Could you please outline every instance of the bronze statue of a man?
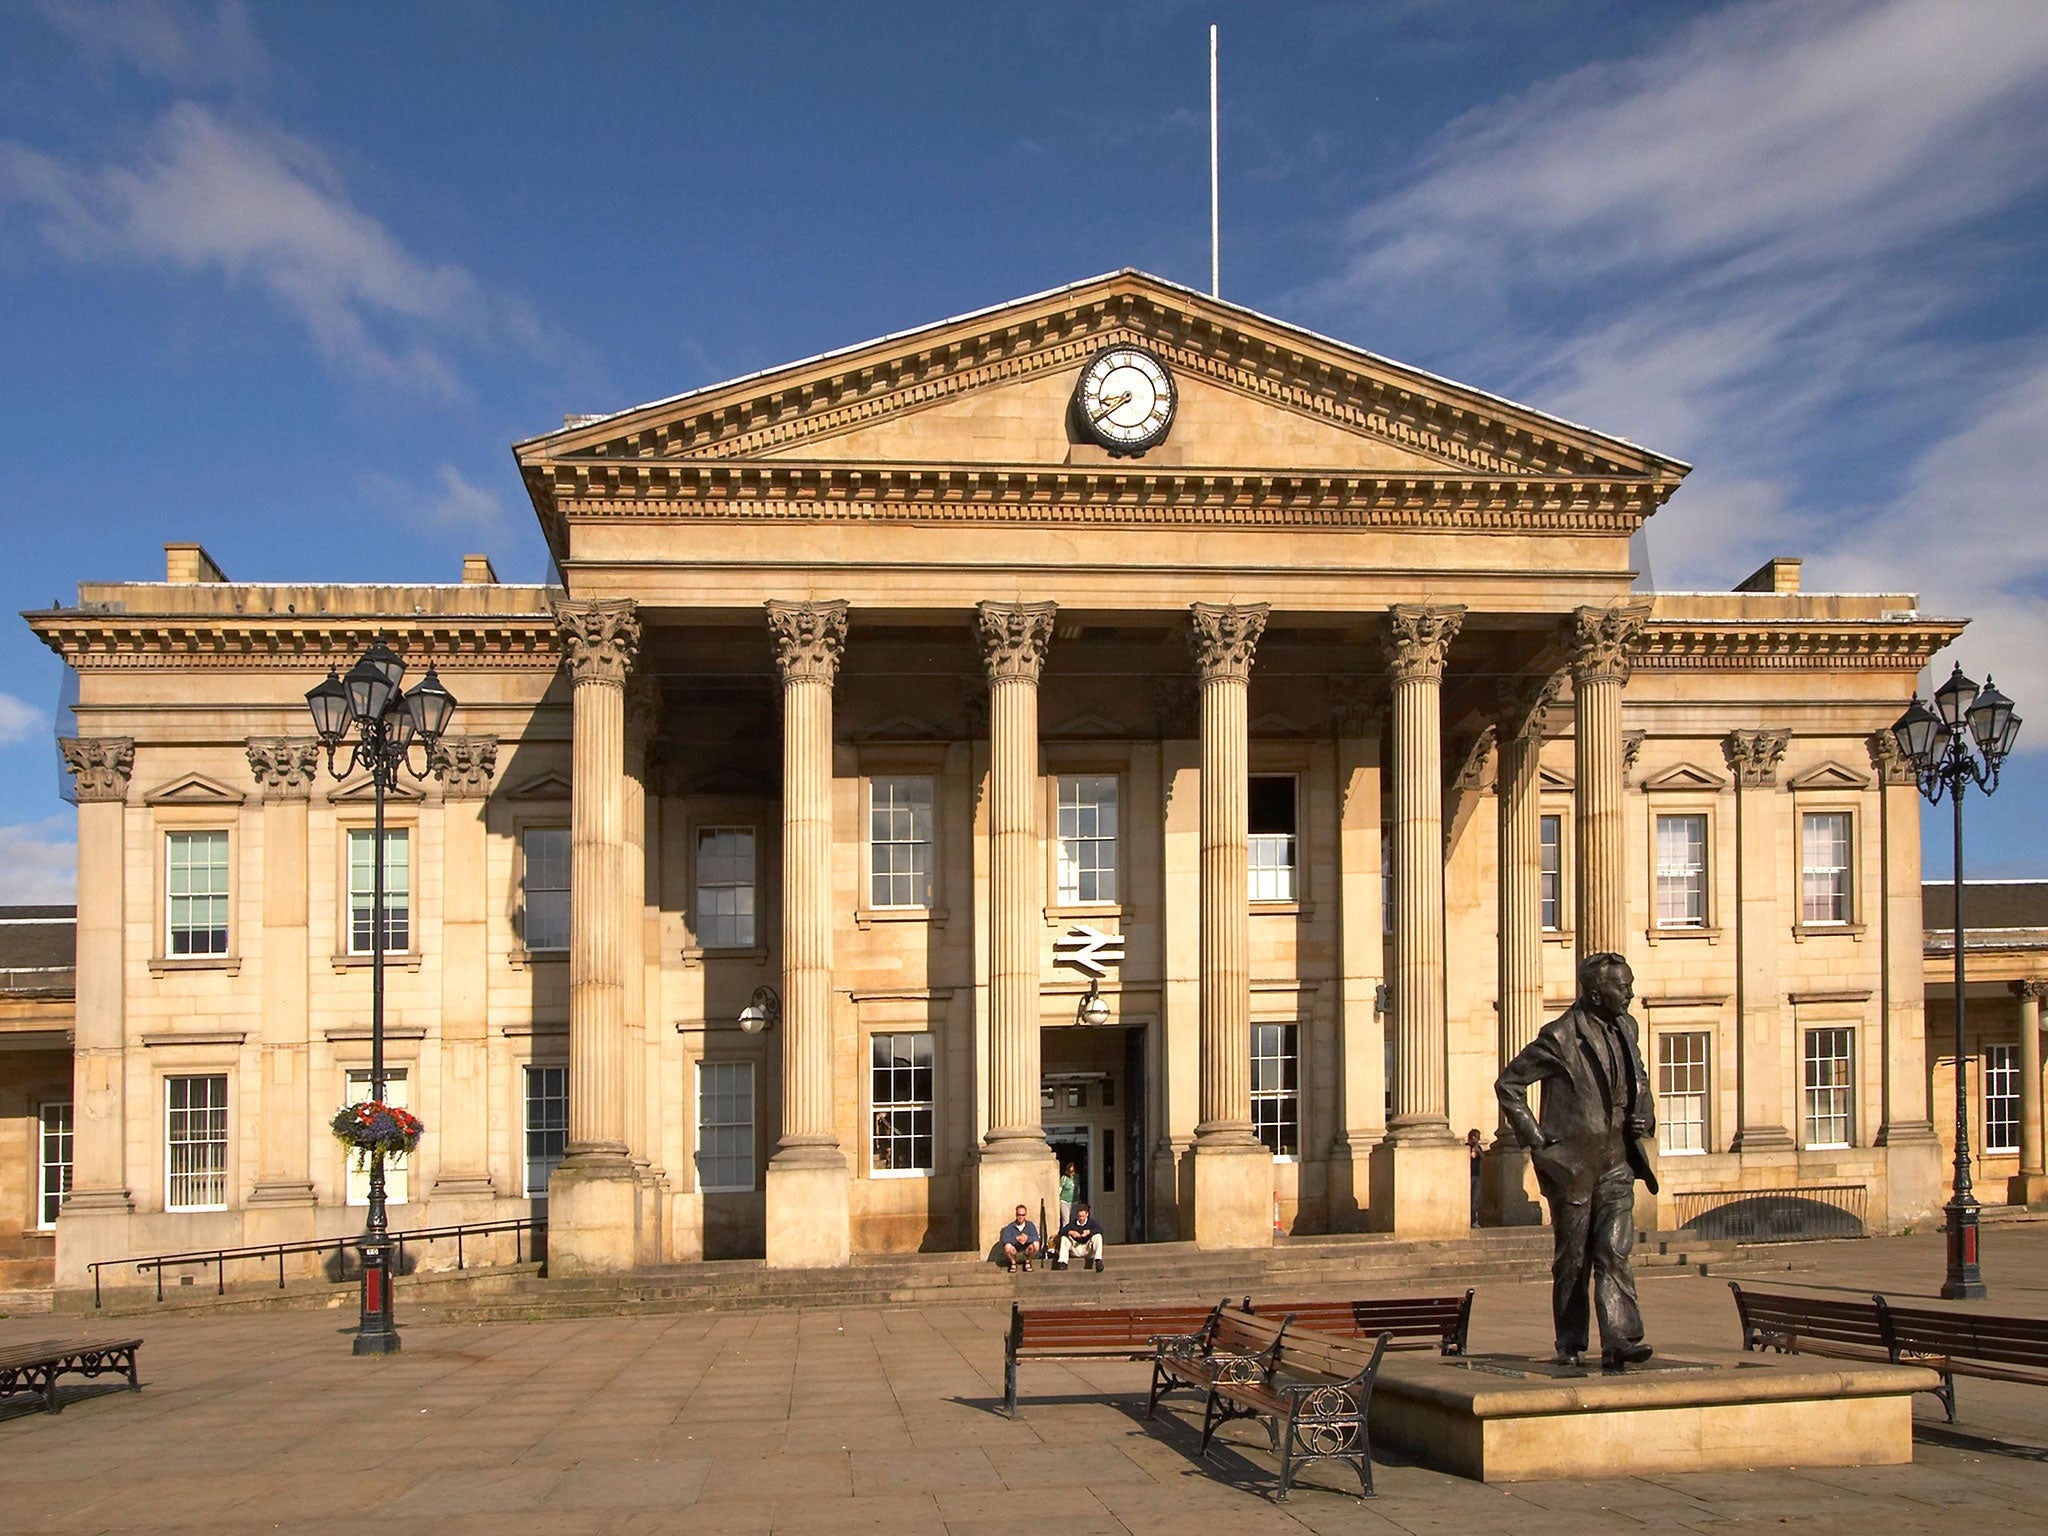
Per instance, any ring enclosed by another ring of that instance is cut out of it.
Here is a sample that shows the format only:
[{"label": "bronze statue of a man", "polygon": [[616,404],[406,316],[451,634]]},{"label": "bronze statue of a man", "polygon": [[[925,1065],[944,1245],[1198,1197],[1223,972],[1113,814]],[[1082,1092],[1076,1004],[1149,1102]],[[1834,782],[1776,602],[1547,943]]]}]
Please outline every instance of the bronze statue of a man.
[{"label": "bronze statue of a man", "polygon": [[[1649,1360],[1630,1260],[1634,1239],[1634,1182],[1640,1177],[1654,1194],[1658,1184],[1640,1142],[1655,1133],[1654,1104],[1638,1047],[1636,1024],[1627,1011],[1633,995],[1632,971],[1621,954],[1591,954],[1580,963],[1578,999],[1507,1065],[1495,1083],[1507,1123],[1530,1152],[1541,1190],[1550,1208],[1554,1235],[1553,1300],[1557,1361],[1576,1365],[1589,1344],[1589,1283],[1598,1312],[1604,1365],[1612,1370]],[[1541,1122],[1529,1110],[1527,1088],[1542,1083]]]}]

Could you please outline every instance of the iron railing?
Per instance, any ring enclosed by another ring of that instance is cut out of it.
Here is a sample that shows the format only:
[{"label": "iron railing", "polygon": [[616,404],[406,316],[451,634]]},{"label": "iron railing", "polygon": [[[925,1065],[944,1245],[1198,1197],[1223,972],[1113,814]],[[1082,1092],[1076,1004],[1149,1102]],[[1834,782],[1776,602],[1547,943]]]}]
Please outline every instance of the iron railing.
[{"label": "iron railing", "polygon": [[1685,1191],[1675,1195],[1679,1229],[1701,1238],[1760,1243],[1866,1236],[1867,1186],[1859,1184],[1793,1186],[1780,1188]]},{"label": "iron railing", "polygon": [[[119,1269],[132,1265],[138,1274],[154,1271],[157,1302],[164,1301],[163,1273],[166,1267],[212,1264],[216,1269],[217,1294],[225,1295],[225,1264],[230,1261],[277,1261],[279,1290],[286,1288],[286,1257],[297,1254],[334,1252],[337,1282],[346,1278],[346,1251],[363,1245],[360,1233],[330,1239],[181,1252],[88,1264],[93,1280],[96,1310],[102,1306],[101,1269]],[[458,1270],[466,1269],[464,1238],[510,1231],[515,1235],[515,1263],[525,1262],[526,1234],[532,1233],[532,1250],[538,1258],[544,1247],[548,1218],[542,1216],[481,1223],[467,1223],[394,1232],[389,1235],[397,1250],[397,1267],[403,1273],[405,1245],[454,1237]]]}]

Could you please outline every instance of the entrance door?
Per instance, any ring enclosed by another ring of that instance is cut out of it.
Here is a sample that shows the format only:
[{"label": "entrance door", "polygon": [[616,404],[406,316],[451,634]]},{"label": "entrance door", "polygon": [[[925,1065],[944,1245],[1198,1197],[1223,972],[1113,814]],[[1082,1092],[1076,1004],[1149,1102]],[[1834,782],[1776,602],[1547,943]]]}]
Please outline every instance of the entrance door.
[{"label": "entrance door", "polygon": [[[1075,1171],[1077,1202],[1086,1202],[1093,1206],[1096,1198],[1091,1182],[1093,1128],[1087,1125],[1069,1124],[1046,1126],[1046,1136],[1062,1175],[1071,1163]],[[1052,1212],[1052,1219],[1057,1225],[1058,1213]]]}]

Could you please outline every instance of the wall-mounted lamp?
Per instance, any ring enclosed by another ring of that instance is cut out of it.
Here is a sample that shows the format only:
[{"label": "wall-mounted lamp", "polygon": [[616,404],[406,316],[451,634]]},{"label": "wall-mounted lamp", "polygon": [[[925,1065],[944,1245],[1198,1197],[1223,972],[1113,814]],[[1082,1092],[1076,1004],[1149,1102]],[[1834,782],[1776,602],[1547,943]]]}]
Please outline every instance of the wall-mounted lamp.
[{"label": "wall-mounted lamp", "polygon": [[1110,1017],[1110,1007],[1100,993],[1098,981],[1091,980],[1089,990],[1082,997],[1077,1008],[1076,1022],[1082,1026],[1098,1027],[1108,1024]]},{"label": "wall-mounted lamp", "polygon": [[765,985],[755,989],[748,1005],[738,1016],[738,1026],[747,1035],[759,1035],[775,1027],[780,1022],[781,1008],[779,995],[773,988]]}]

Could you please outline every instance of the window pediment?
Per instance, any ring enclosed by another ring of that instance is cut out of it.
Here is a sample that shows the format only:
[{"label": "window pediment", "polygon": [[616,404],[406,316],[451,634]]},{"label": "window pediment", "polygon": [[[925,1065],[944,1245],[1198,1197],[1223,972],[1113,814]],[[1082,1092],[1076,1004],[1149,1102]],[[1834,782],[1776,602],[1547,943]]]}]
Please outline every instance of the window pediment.
[{"label": "window pediment", "polygon": [[1679,791],[1712,792],[1727,788],[1728,781],[1726,777],[1694,764],[1682,763],[1645,778],[1640,786],[1646,791]]},{"label": "window pediment", "polygon": [[[375,798],[375,783],[367,776],[351,781],[330,791],[327,798],[330,804],[345,805],[373,805]],[[402,781],[386,790],[387,802],[417,803],[423,800],[423,792],[416,785]]]},{"label": "window pediment", "polygon": [[243,791],[220,781],[198,773],[188,773],[172,780],[149,792],[144,798],[146,804],[154,806],[206,806],[237,807],[245,803],[247,797]]},{"label": "window pediment", "polygon": [[1867,789],[1872,783],[1868,773],[1861,773],[1837,761],[1830,760],[1803,772],[1788,781],[1787,787],[1795,791],[1846,791]]},{"label": "window pediment", "polygon": [[520,782],[506,791],[500,798],[516,801],[566,801],[572,798],[572,785],[568,778],[556,772],[547,772]]}]

